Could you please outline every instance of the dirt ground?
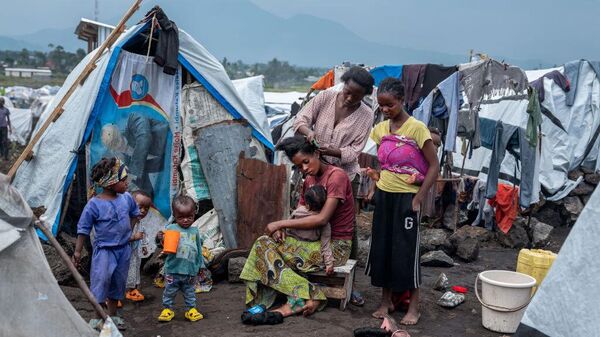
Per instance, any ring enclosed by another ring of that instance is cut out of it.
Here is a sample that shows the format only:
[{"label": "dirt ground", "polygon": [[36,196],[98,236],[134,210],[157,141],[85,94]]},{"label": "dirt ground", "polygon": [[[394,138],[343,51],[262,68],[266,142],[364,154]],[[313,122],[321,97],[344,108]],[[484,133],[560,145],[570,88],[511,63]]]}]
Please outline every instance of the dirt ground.
[{"label": "dirt ground", "polygon": [[[283,324],[275,326],[246,326],[241,323],[240,316],[244,308],[245,289],[242,283],[232,284],[225,282],[216,283],[211,292],[198,295],[198,308],[205,315],[205,319],[191,324],[183,318],[182,298],[178,296],[175,319],[168,323],[160,323],[155,319],[160,314],[162,290],[152,286],[151,277],[143,276],[142,292],[147,296],[144,302],[137,304],[126,301],[121,313],[127,323],[128,328],[123,334],[127,337],[138,337],[217,336],[221,337],[264,336],[274,337],[281,336],[353,336],[354,329],[362,327],[378,327],[382,322],[370,316],[377,307],[380,296],[380,290],[371,286],[363,268],[358,268],[356,274],[355,289],[361,292],[366,302],[363,308],[349,305],[344,313],[337,308],[337,303],[333,302],[324,310],[308,318],[300,317],[287,318]],[[498,269],[515,270],[518,250],[502,248],[494,242],[481,248],[478,260],[472,263],[460,263],[451,268],[439,268],[423,267],[422,302],[422,316],[418,325],[407,329],[412,337],[477,336],[483,337],[504,336],[485,329],[481,324],[481,307],[473,293],[473,285],[477,273],[485,270]],[[453,309],[445,309],[435,303],[443,293],[431,289],[432,284],[441,272],[447,273],[451,285],[467,286],[469,290],[464,303]],[[62,287],[65,294],[84,319],[88,320],[94,316],[92,308],[83,297],[79,289],[71,287]],[[547,249],[557,252],[568,234],[569,228],[562,227],[554,229],[551,242]],[[0,159],[0,172],[6,173],[23,148],[15,146],[11,150],[11,160],[7,162]],[[368,219],[359,219],[359,233],[370,232]],[[396,312],[391,315],[398,321],[402,318],[403,312]]]},{"label": "dirt ground", "polygon": [[[156,319],[161,309],[161,290],[152,286],[150,277],[144,277],[142,289],[147,298],[141,305],[126,301],[122,313],[128,325],[128,329],[124,332],[124,336],[138,337],[215,336],[230,336],[234,337],[255,336],[353,336],[353,330],[362,327],[377,327],[382,322],[371,317],[371,313],[377,308],[380,290],[371,286],[369,279],[364,273],[364,269],[358,268],[355,288],[361,292],[366,301],[364,308],[350,305],[343,313],[333,301],[325,310],[309,318],[299,317],[287,318],[283,324],[275,326],[246,326],[241,323],[240,316],[244,308],[244,284],[232,284],[225,282],[217,283],[211,292],[198,295],[198,308],[205,315],[205,319],[194,323],[187,322],[183,317],[182,298],[178,296],[175,320],[169,323],[159,323]],[[412,337],[474,336],[487,337],[504,335],[486,330],[481,324],[481,307],[473,293],[473,286],[477,273],[485,270],[498,269],[515,270],[518,251],[500,247],[493,243],[481,249],[479,260],[473,263],[461,263],[451,268],[437,268],[423,267],[422,302],[422,316],[418,326],[407,328]],[[451,285],[460,285],[468,287],[469,291],[463,304],[453,309],[446,309],[435,304],[442,293],[432,289],[432,284],[441,271],[447,274]],[[78,289],[63,287],[63,291],[86,320],[92,317],[91,307],[82,298]],[[555,230],[549,250],[558,251],[568,232],[568,227]],[[399,321],[404,313],[396,312],[392,316]]]}]

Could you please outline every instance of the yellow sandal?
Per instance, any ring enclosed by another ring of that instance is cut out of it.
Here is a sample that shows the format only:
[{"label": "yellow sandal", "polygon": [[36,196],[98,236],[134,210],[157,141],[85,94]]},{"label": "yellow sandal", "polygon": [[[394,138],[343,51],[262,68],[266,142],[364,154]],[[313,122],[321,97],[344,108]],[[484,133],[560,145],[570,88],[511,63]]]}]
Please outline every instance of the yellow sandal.
[{"label": "yellow sandal", "polygon": [[163,322],[169,322],[173,319],[175,315],[174,311],[168,308],[163,309],[163,310],[158,318],[158,321]]},{"label": "yellow sandal", "polygon": [[204,318],[202,314],[198,312],[196,308],[191,308],[184,314],[185,318],[192,322],[194,322],[200,320]]}]

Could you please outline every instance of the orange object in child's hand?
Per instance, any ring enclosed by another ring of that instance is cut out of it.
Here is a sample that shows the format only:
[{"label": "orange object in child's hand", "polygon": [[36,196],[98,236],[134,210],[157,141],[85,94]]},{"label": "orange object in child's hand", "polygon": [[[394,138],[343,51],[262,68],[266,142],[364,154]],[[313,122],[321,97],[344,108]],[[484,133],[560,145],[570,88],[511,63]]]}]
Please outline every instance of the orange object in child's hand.
[{"label": "orange object in child's hand", "polygon": [[172,254],[177,253],[177,249],[179,241],[180,236],[180,232],[176,230],[167,230],[164,234],[163,249],[163,253],[170,254]]}]

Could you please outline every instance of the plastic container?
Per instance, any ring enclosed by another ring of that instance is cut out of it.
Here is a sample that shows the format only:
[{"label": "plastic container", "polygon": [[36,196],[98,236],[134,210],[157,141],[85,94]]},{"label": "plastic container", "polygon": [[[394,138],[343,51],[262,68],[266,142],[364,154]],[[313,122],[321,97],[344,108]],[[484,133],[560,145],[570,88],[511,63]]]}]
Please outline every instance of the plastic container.
[{"label": "plastic container", "polygon": [[177,250],[180,237],[180,232],[176,230],[166,230],[164,234],[163,247],[163,252],[167,254],[173,254],[177,253]]},{"label": "plastic container", "polygon": [[[517,272],[500,270],[492,270],[490,271],[485,271],[477,275],[475,282],[475,293],[482,306],[482,323],[484,327],[495,332],[512,334],[515,333],[527,306],[531,302],[532,290],[537,281],[531,276]],[[482,280],[481,297],[478,288],[478,280]]]},{"label": "plastic container", "polygon": [[550,251],[538,249],[523,249],[519,252],[516,271],[531,276],[536,279],[536,287],[534,287],[534,292],[539,287],[549,270],[557,256],[558,255]]}]

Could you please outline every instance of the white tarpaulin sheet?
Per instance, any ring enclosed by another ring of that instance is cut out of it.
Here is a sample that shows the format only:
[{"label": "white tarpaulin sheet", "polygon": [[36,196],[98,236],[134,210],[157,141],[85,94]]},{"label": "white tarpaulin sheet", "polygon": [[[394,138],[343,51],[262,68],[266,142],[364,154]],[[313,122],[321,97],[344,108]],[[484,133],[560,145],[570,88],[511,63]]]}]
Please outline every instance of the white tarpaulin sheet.
[{"label": "white tarpaulin sheet", "polygon": [[0,322],[0,336],[99,336],[86,323],[69,302],[63,293],[52,273],[32,224],[33,213],[17,190],[9,185],[7,177],[0,174],[0,272],[2,282],[0,284],[0,311],[2,315]]},{"label": "white tarpaulin sheet", "polygon": [[551,268],[525,312],[518,330],[515,336],[522,337],[561,336],[598,336],[600,331],[600,289],[597,285],[597,280],[600,273],[600,263],[598,259],[598,243],[600,239],[600,227],[597,222],[600,217],[600,190],[596,189],[568,236]]},{"label": "white tarpaulin sheet", "polygon": [[261,75],[241,79],[233,80],[232,82],[236,89],[240,97],[260,127],[261,133],[265,135],[269,135],[269,140],[271,140],[269,122],[265,110],[264,85],[264,77]]},{"label": "white tarpaulin sheet", "polygon": [[9,98],[4,97],[5,103],[5,107],[9,109],[10,115],[9,117],[11,122],[12,129],[8,136],[10,141],[19,143],[22,146],[26,145],[28,141],[31,134],[32,124],[32,114],[30,109],[23,109],[15,108],[13,104]]},{"label": "white tarpaulin sheet", "polygon": [[[540,167],[536,172],[540,184],[548,194],[545,198],[556,201],[564,198],[580,182],[568,180],[568,173],[582,165],[592,169],[600,168],[598,159],[600,137],[596,142],[588,156],[583,158],[585,150],[592,139],[594,131],[600,124],[600,83],[593,68],[585,61],[580,70],[577,86],[577,92],[573,106],[566,106],[566,94],[552,79],[544,78],[545,100],[540,104],[551,112],[565,126],[566,132],[556,125],[546,116],[542,115],[542,134],[540,159],[536,164]],[[528,100],[524,99],[506,99],[489,103],[483,102],[481,106],[480,117],[497,120],[526,129],[528,115],[526,111]],[[490,164],[491,150],[480,148],[473,151],[473,157],[465,161],[465,169],[480,172]],[[512,177],[515,171],[515,161],[512,155],[507,154],[501,168],[501,172]],[[526,72],[529,81],[533,81],[554,70],[564,71],[563,67]],[[454,154],[454,167],[460,168],[462,164],[462,157],[459,152]],[[460,139],[457,143],[457,149],[461,149]],[[479,173],[481,179],[487,176],[483,173]],[[521,175],[517,168],[517,178]]]}]

